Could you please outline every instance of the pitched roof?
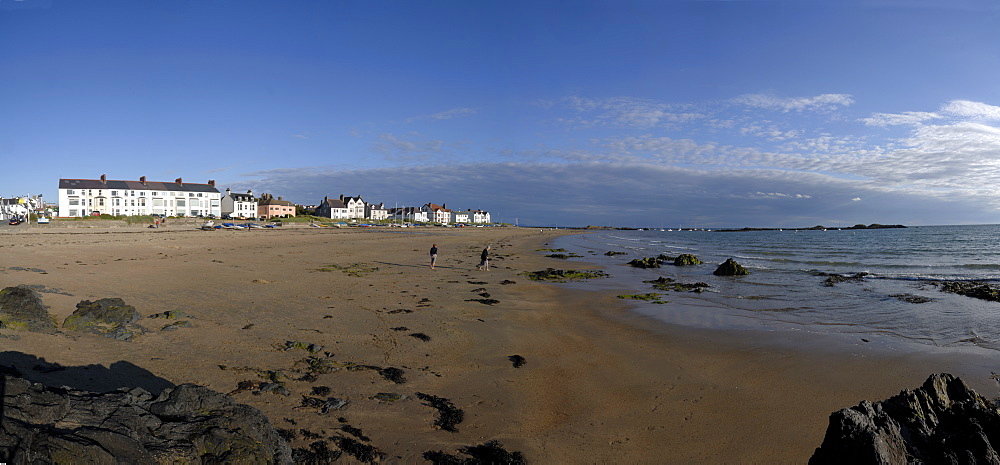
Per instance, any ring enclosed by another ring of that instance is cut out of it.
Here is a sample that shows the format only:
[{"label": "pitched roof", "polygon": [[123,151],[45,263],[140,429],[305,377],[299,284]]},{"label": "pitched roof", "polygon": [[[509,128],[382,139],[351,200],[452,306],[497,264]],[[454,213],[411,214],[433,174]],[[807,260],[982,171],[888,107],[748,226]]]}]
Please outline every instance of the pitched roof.
[{"label": "pitched roof", "polygon": [[116,180],[112,180],[102,181],[98,179],[59,179],[59,189],[106,189],[129,190],[171,191],[200,192],[219,193],[216,187],[209,184],[166,182],[150,182],[148,181],[144,184],[138,181]]}]

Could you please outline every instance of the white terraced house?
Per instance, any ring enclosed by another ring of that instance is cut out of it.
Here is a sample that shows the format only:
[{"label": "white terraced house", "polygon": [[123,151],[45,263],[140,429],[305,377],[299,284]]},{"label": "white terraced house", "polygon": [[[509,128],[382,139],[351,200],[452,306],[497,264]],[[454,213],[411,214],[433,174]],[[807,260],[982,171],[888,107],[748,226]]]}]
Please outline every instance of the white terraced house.
[{"label": "white terraced house", "polygon": [[59,217],[80,217],[103,214],[131,216],[140,215],[157,215],[187,217],[210,216],[221,216],[221,193],[216,189],[214,180],[210,180],[207,184],[184,183],[181,177],[172,182],[159,182],[147,181],[144,175],[138,181],[116,180],[109,180],[103,174],[100,179],[59,179]]},{"label": "white terraced house", "polygon": [[256,218],[258,213],[258,207],[257,200],[250,190],[246,194],[234,193],[227,187],[226,193],[221,200],[221,216],[226,217],[247,219],[252,218]]}]

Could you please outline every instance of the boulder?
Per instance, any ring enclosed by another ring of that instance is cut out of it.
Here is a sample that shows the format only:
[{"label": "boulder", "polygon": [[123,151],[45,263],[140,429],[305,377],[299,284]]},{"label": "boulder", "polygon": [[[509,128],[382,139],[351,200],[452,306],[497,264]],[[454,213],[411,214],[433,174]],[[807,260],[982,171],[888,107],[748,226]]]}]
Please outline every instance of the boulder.
[{"label": "boulder", "polygon": [[681,266],[698,265],[704,263],[693,254],[682,254],[675,258],[673,264],[676,266]]},{"label": "boulder", "polygon": [[236,402],[232,398],[204,387],[188,384],[166,389],[157,397],[140,388],[125,388],[103,394],[66,388],[54,389],[16,377],[4,376],[2,382],[4,422],[0,422],[0,455],[10,463],[138,463],[161,464],[184,463],[292,463],[290,448],[259,410]]},{"label": "boulder", "polygon": [[55,323],[49,314],[38,293],[28,288],[20,287],[8,287],[0,290],[0,327],[46,333],[54,333],[57,329]]},{"label": "boulder", "polygon": [[729,258],[712,273],[717,276],[726,276],[749,275],[749,271],[734,260]]},{"label": "boulder", "polygon": [[144,329],[133,324],[142,317],[133,306],[127,304],[120,298],[104,298],[93,302],[85,300],[77,304],[77,309],[63,322],[63,329],[94,333],[106,337],[125,341],[129,341],[135,336],[144,333]]},{"label": "boulder", "polygon": [[960,379],[948,374],[933,374],[916,390],[904,390],[900,394],[879,402],[862,401],[859,405],[832,413],[823,443],[809,460],[810,465],[854,463],[888,464],[899,463],[1000,463],[997,448],[1000,443],[1000,414],[990,401],[973,391]]}]

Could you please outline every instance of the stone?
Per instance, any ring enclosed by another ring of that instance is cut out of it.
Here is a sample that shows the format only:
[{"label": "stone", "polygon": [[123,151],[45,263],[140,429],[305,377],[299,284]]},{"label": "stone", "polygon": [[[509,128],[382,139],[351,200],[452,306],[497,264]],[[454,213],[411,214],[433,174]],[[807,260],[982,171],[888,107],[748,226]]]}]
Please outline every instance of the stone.
[{"label": "stone", "polygon": [[698,265],[704,263],[693,254],[682,254],[675,258],[673,264],[676,266],[683,266]]},{"label": "stone", "polygon": [[141,463],[147,464],[198,463],[292,463],[291,449],[261,412],[254,408],[236,402],[230,397],[201,386],[186,384],[166,389],[157,397],[140,388],[123,388],[112,392],[100,393],[64,388],[52,388],[17,377],[4,376],[2,382],[4,422],[0,422],[0,455],[10,463]]},{"label": "stone", "polygon": [[904,390],[900,394],[879,402],[862,401],[859,405],[832,413],[824,441],[809,461],[810,465],[853,463],[889,464],[896,463],[940,463],[944,464],[971,463],[1000,463],[997,448],[1000,443],[1000,413],[991,402],[971,389],[960,379],[948,374],[933,374],[916,390]]},{"label": "stone", "polygon": [[8,287],[0,290],[0,327],[18,330],[24,330],[51,334],[56,332],[57,328],[45,305],[43,305],[40,294],[29,288],[19,286],[17,287]]},{"label": "stone", "polygon": [[64,320],[63,327],[65,329],[91,333],[118,340],[129,341],[135,336],[143,334],[145,330],[134,323],[142,318],[132,305],[128,305],[120,298],[104,298],[93,302],[85,300],[77,304],[77,309],[68,317]]},{"label": "stone", "polygon": [[749,275],[749,271],[731,258],[726,260],[727,261],[722,264],[712,273],[717,276],[726,276]]}]

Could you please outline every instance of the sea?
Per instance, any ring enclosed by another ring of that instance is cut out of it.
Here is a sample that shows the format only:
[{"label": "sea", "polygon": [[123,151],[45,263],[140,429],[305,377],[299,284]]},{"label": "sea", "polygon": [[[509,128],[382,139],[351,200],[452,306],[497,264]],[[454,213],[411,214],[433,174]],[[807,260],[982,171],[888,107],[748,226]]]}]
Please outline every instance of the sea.
[{"label": "sea", "polygon": [[[1000,303],[943,292],[939,284],[946,281],[978,281],[1000,286],[1000,225],[966,225],[958,226],[922,226],[887,229],[857,229],[736,231],[678,230],[608,230],[553,239],[546,247],[566,249],[573,257],[564,261],[553,258],[552,268],[572,269],[574,261],[599,265],[612,276],[572,285],[603,289],[624,295],[659,292],[665,304],[628,300],[637,312],[663,322],[702,328],[745,329],[842,335],[852,340],[898,342],[930,348],[971,348],[990,354],[1000,351]],[[705,265],[675,266],[668,262],[658,269],[641,269],[626,265],[631,259],[686,253],[696,255]],[[644,282],[663,276],[684,283],[708,283],[705,292],[662,292]],[[751,271],[748,276],[722,277],[712,275],[718,265],[731,258]],[[830,275],[853,276],[865,273],[860,279],[824,285]],[[625,255],[605,255],[609,252],[625,252]]]}]

